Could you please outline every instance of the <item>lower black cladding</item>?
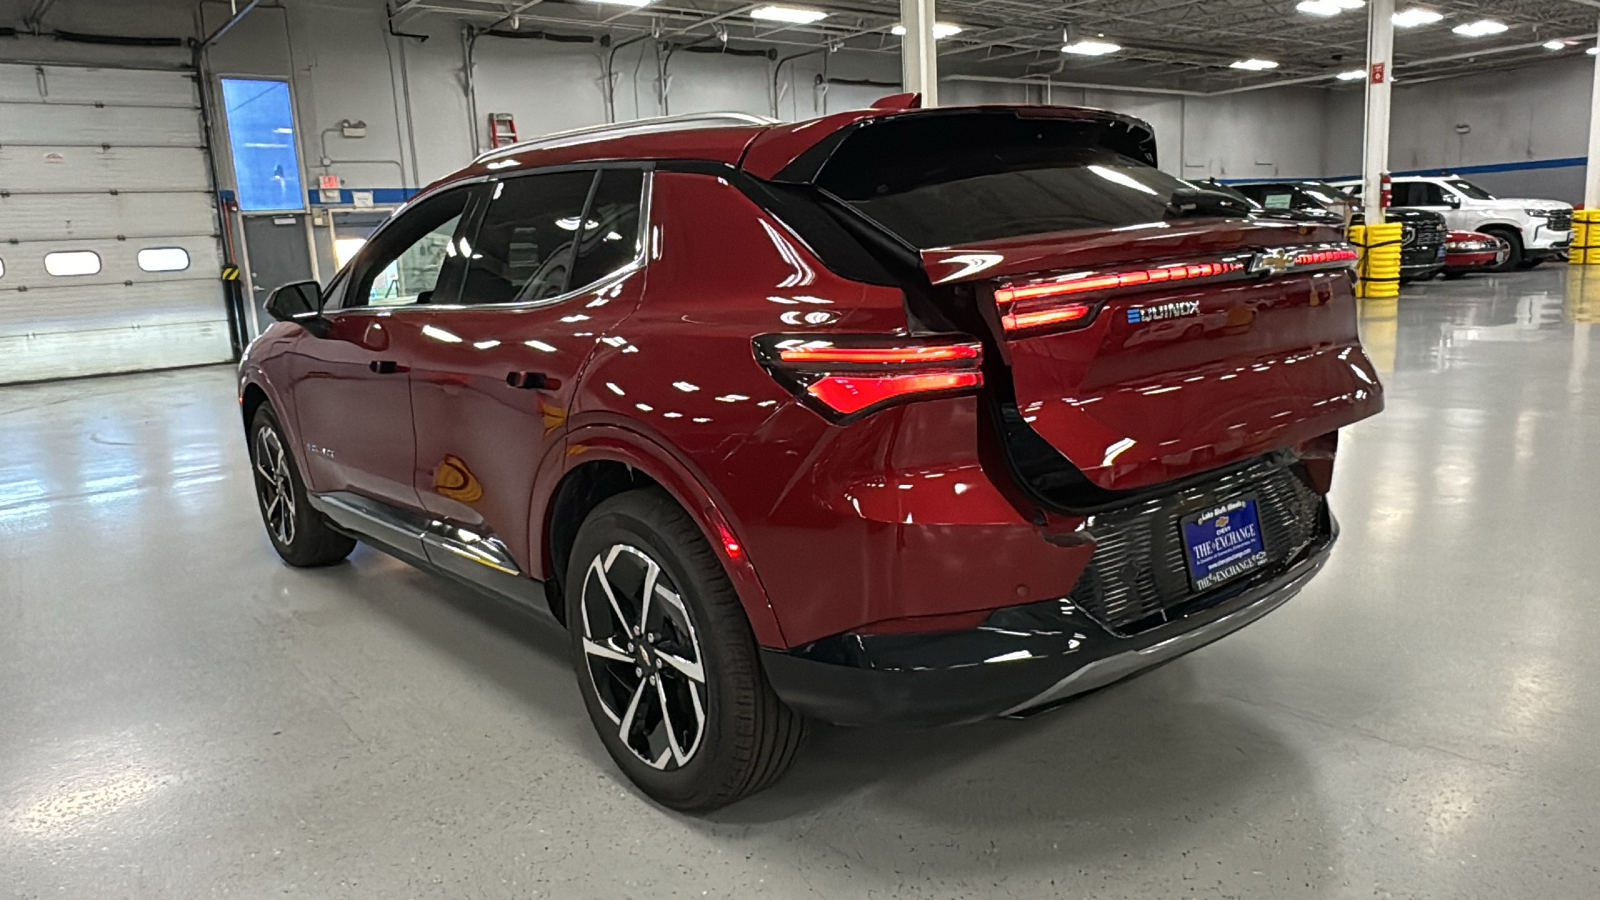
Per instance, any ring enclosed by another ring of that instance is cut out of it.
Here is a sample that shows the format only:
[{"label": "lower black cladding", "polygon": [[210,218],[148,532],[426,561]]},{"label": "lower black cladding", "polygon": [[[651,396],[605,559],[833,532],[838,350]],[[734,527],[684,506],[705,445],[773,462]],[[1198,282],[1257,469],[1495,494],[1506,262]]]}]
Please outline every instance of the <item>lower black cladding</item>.
[{"label": "lower black cladding", "polygon": [[1207,594],[1192,591],[1179,522],[1187,515],[1248,495],[1255,497],[1268,559],[1264,573],[1275,572],[1297,557],[1323,530],[1322,499],[1299,473],[1299,466],[1268,456],[1249,466],[1127,508],[1091,517],[1086,527],[1097,545],[1090,566],[1069,599],[1117,634],[1137,634],[1181,616],[1189,605],[1205,601]]}]

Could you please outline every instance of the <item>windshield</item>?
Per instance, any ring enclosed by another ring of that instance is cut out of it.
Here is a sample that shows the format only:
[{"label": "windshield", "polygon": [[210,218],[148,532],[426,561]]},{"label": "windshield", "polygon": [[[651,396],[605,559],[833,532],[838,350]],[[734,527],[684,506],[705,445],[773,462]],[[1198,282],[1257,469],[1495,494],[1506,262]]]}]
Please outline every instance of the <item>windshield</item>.
[{"label": "windshield", "polygon": [[1355,197],[1331,185],[1315,184],[1304,185],[1303,190],[1317,201],[1330,206],[1337,203],[1355,203]]},{"label": "windshield", "polygon": [[1497,200],[1493,195],[1479,187],[1463,179],[1453,179],[1446,183],[1462,195],[1475,200]]},{"label": "windshield", "polygon": [[841,143],[814,180],[817,184],[920,250],[1065,230],[1117,228],[1163,221],[1174,192],[1196,187],[1155,169],[1148,133],[1120,121],[1022,117],[1010,112],[893,117],[865,126]]}]

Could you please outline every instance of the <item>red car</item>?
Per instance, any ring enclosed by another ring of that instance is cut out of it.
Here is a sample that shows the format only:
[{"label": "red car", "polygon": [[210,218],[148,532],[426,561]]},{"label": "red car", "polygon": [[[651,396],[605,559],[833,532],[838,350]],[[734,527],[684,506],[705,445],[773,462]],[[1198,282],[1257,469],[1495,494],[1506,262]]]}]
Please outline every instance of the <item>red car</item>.
[{"label": "red car", "polygon": [[1459,278],[1474,271],[1489,270],[1502,265],[1510,253],[1510,245],[1496,236],[1482,233],[1457,231],[1449,234],[1446,244],[1446,262],[1443,273],[1446,278]]},{"label": "red car", "polygon": [[243,359],[239,392],[262,514],[275,549],[293,566],[331,565],[363,541],[498,596],[548,610],[569,629],[580,691],[611,757],[644,792],[675,809],[711,809],[770,784],[793,759],[808,718],[851,724],[937,725],[1035,711],[1203,646],[1279,607],[1324,565],[1337,531],[1326,501],[1338,429],[1380,411],[1382,387],[1358,340],[1349,248],[1333,226],[1250,219],[1243,206],[1160,173],[1148,124],[1087,108],[987,107],[855,111],[797,124],[707,116],[602,127],[493,151],[409,201],[323,289],[311,282],[280,288],[269,303],[276,319]]}]

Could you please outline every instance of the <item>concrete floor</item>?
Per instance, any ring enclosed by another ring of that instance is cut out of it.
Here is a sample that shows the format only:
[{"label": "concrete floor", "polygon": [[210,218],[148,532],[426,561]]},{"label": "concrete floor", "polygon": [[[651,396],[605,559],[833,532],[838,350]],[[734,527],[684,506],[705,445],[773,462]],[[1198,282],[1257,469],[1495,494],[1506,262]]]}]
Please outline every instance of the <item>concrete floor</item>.
[{"label": "concrete floor", "polygon": [[898,897],[1593,898],[1600,895],[1600,726],[1600,360],[1590,365],[1595,302],[1567,301],[1567,271],[1545,270],[1410,288],[1398,308],[1373,308],[1363,326],[1389,387],[1389,411],[1346,432],[1333,500],[1345,533],[1328,570],[1284,610],[1209,649],[1041,718],[922,733],[821,730],[779,787],[706,820],[671,815],[637,797],[610,764],[584,715],[556,627],[515,615],[367,549],[331,571],[293,572],[273,556],[254,508],[228,368],[0,389],[0,882],[21,897]]}]

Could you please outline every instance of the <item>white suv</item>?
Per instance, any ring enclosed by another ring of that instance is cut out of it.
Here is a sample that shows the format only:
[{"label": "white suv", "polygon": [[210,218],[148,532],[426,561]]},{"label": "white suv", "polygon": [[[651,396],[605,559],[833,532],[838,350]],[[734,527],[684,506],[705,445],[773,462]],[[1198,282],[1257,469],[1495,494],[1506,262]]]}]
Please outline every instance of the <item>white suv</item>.
[{"label": "white suv", "polygon": [[[1573,206],[1556,201],[1527,199],[1500,199],[1460,176],[1405,176],[1392,178],[1393,206],[1429,210],[1443,214],[1450,231],[1475,231],[1494,235],[1509,243],[1510,251],[1505,262],[1495,270],[1504,271],[1514,267],[1531,268],[1546,259],[1557,257],[1568,249],[1572,236]],[[1359,196],[1362,187],[1360,183],[1343,182],[1337,185]]]}]

